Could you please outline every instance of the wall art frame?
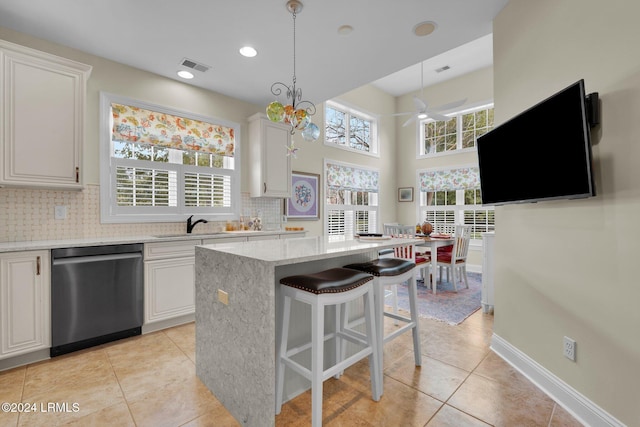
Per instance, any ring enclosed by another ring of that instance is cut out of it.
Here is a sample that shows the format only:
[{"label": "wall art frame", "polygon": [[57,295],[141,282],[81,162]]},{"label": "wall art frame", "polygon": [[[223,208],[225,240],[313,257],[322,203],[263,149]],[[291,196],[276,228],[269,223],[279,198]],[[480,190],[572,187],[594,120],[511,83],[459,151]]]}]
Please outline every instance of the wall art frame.
[{"label": "wall art frame", "polygon": [[291,177],[291,197],[285,200],[285,214],[288,219],[297,220],[319,220],[320,216],[319,193],[320,175],[311,173],[293,171]]},{"label": "wall art frame", "polygon": [[414,188],[412,187],[401,187],[399,188],[398,189],[398,202],[413,202],[414,198]]}]

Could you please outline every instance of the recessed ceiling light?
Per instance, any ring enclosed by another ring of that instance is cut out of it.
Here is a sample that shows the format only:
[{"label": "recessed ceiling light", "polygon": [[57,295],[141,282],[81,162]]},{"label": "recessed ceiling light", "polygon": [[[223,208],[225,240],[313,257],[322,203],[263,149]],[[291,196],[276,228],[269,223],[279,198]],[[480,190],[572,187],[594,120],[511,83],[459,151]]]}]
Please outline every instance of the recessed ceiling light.
[{"label": "recessed ceiling light", "polygon": [[337,30],[340,35],[346,35],[350,34],[353,30],[353,27],[349,25],[342,25]]},{"label": "recessed ceiling light", "polygon": [[178,76],[185,79],[190,79],[194,78],[194,75],[190,72],[185,70],[181,70],[177,72]]},{"label": "recessed ceiling light", "polygon": [[426,36],[430,34],[437,28],[437,24],[435,22],[431,21],[426,21],[419,23],[415,26],[414,25],[413,31],[416,36]]},{"label": "recessed ceiling light", "polygon": [[239,49],[240,54],[246,57],[254,57],[257,55],[257,51],[253,47],[247,46],[245,46]]}]

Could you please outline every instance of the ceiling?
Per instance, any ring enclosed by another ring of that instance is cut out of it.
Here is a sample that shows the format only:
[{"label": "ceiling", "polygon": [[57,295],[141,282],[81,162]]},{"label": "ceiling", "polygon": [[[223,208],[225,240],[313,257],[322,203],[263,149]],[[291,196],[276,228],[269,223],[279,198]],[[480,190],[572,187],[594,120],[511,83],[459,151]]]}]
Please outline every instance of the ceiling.
[{"label": "ceiling", "polygon": [[[279,81],[291,86],[293,75],[293,19],[286,7],[286,0],[183,0],[171,2],[164,0],[0,0],[0,26],[8,28],[177,80],[176,72],[187,67],[180,65],[186,57],[211,68],[204,72],[194,71],[195,78],[184,82],[256,104],[266,104],[275,98],[270,92],[272,83]],[[418,90],[420,86],[420,62],[424,61],[424,86],[457,76],[492,64],[491,36],[493,19],[509,0],[302,0],[305,5],[296,17],[296,86],[302,90],[304,99],[319,103],[369,83],[395,96]],[[425,36],[415,36],[413,28],[423,20],[436,23],[436,30]],[[259,53],[253,58],[245,58],[237,52],[244,44],[254,47]],[[347,35],[340,34],[338,28],[347,24],[354,29]],[[445,65],[451,66],[450,70],[437,74],[434,70]]]}]

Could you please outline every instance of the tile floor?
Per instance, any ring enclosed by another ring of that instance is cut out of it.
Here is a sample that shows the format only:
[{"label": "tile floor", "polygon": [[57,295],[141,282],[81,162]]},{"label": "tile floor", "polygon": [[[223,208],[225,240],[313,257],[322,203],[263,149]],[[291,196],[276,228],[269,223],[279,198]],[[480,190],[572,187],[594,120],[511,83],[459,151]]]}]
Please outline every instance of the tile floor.
[{"label": "tile floor", "polygon": [[[507,426],[581,426],[578,422],[489,349],[493,318],[479,310],[457,327],[423,318],[421,325],[423,366],[415,369],[409,333],[385,346],[385,374],[384,395],[378,403],[371,401],[367,360],[363,361],[348,369],[340,380],[330,379],[324,383],[324,425],[331,426]],[[0,426],[169,426],[238,426],[236,422],[195,375],[195,325],[191,323],[173,328],[96,347],[6,371],[0,372],[0,402],[22,402],[36,405],[35,412],[12,413],[0,412]],[[310,392],[306,392],[284,405],[281,414],[276,417],[276,426],[310,426]]]}]

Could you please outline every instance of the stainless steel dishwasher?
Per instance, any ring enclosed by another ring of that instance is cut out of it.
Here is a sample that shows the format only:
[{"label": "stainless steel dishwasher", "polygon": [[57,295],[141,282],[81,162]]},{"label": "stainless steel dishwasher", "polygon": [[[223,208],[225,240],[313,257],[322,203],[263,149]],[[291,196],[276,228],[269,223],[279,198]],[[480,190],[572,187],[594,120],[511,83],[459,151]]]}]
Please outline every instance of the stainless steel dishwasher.
[{"label": "stainless steel dishwasher", "polygon": [[123,244],[86,247],[52,249],[51,295],[52,346],[50,352],[52,357],[111,341],[140,334],[143,321],[143,267],[142,244]]}]

